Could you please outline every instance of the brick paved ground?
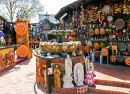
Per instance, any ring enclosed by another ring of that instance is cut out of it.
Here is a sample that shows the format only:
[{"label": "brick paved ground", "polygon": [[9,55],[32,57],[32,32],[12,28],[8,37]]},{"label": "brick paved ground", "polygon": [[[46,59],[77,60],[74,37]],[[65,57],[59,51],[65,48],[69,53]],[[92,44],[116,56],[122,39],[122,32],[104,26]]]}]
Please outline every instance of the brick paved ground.
[{"label": "brick paved ground", "polygon": [[[0,94],[35,94],[34,88],[35,80],[35,74],[36,66],[35,68],[36,63],[35,62],[36,58],[35,57],[31,58],[33,59],[27,60],[16,65],[16,66],[1,73],[0,74]],[[38,90],[36,85],[36,91],[40,93],[37,94],[46,94],[43,92],[39,89]]]},{"label": "brick paved ground", "polygon": [[[5,71],[0,73],[0,94],[45,94],[44,90],[43,90],[39,87],[35,86],[35,90],[34,88],[35,82],[35,75],[36,65],[35,61],[36,59],[33,55],[33,58],[29,60],[27,60],[18,64],[14,67]],[[98,79],[111,80],[109,79],[115,80],[130,82],[130,77],[129,73],[130,71],[130,67],[119,67],[115,66],[105,65],[94,63],[96,72],[96,79]],[[90,93],[93,94],[97,94],[95,93]],[[36,89],[36,93],[35,91]]]},{"label": "brick paved ground", "polygon": [[94,63],[95,68],[96,72],[95,71],[96,75],[95,79],[109,80],[116,81],[126,82],[130,83],[130,67],[124,66],[116,66],[108,65],[104,64]]}]

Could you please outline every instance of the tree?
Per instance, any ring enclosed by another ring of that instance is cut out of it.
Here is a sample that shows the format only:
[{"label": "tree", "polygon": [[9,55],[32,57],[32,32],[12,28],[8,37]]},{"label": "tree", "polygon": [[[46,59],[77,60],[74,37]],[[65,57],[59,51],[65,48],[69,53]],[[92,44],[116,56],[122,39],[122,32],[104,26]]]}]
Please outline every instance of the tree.
[{"label": "tree", "polygon": [[43,4],[42,6],[39,0],[0,0],[0,3],[3,9],[2,8],[2,12],[6,13],[6,14],[9,18],[12,23],[14,20],[15,14],[18,12],[16,11],[22,10],[27,12],[28,16],[28,17],[32,18],[33,17],[38,13],[43,12]]}]

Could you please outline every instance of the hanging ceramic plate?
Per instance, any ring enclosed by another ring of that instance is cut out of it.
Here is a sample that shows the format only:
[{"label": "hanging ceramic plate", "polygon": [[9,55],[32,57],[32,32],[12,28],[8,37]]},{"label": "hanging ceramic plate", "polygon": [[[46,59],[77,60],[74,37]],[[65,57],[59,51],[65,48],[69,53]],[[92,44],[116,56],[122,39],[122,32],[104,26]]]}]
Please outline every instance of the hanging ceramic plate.
[{"label": "hanging ceramic plate", "polygon": [[130,18],[129,21],[127,23],[128,28],[130,29]]},{"label": "hanging ceramic plate", "polygon": [[102,10],[103,14],[105,15],[109,15],[111,12],[111,7],[108,5],[104,5],[103,9]]},{"label": "hanging ceramic plate", "polygon": [[110,22],[109,27],[110,28],[112,28],[112,24]]},{"label": "hanging ceramic plate", "polygon": [[117,46],[113,46],[112,44],[112,48],[111,46],[112,50],[117,50]]},{"label": "hanging ceramic plate", "polygon": [[89,34],[90,36],[94,35],[94,33],[93,29],[89,29]]},{"label": "hanging ceramic plate", "polygon": [[110,58],[111,62],[114,63],[116,62],[116,56],[112,55]]},{"label": "hanging ceramic plate", "polygon": [[129,42],[127,50],[128,49],[130,52],[130,44]]},{"label": "hanging ceramic plate", "polygon": [[111,22],[113,19],[113,17],[111,16],[107,16],[107,21]]},{"label": "hanging ceramic plate", "polygon": [[127,47],[125,43],[121,43],[118,45],[118,49],[121,51],[125,51],[127,48]]},{"label": "hanging ceramic plate", "polygon": [[95,34],[98,35],[99,33],[99,29],[97,27],[95,30]]},{"label": "hanging ceramic plate", "polygon": [[130,57],[129,57],[125,59],[125,64],[128,66],[130,66]]},{"label": "hanging ceramic plate", "polygon": [[98,43],[94,43],[94,47],[95,49],[99,49],[99,44]]},{"label": "hanging ceramic plate", "polygon": [[117,19],[115,23],[116,29],[122,29],[124,25],[124,20],[122,19]]},{"label": "hanging ceramic plate", "polygon": [[120,63],[124,62],[124,58],[121,56],[117,56],[116,58],[119,63]]},{"label": "hanging ceramic plate", "polygon": [[87,45],[88,47],[92,47],[92,42],[90,41],[88,41]]},{"label": "hanging ceramic plate", "polygon": [[103,56],[107,56],[108,55],[108,51],[107,48],[103,48],[101,51],[101,52]]},{"label": "hanging ceramic plate", "polygon": [[106,47],[105,46],[105,45],[102,41],[100,44],[100,48]]},{"label": "hanging ceramic plate", "polygon": [[104,28],[100,28],[100,34],[103,35],[105,34],[105,29]]},{"label": "hanging ceramic plate", "polygon": [[100,56],[100,51],[95,51],[95,55],[98,59]]}]

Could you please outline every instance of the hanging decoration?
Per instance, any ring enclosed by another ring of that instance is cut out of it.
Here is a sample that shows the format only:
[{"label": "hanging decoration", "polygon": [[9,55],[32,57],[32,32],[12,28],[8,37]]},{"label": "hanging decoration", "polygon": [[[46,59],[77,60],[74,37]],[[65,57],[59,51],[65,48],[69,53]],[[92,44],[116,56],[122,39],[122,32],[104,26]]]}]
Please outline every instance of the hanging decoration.
[{"label": "hanging decoration", "polygon": [[128,66],[130,66],[130,57],[129,57],[125,59],[125,64]]},{"label": "hanging decoration", "polygon": [[118,49],[121,51],[125,51],[127,48],[127,47],[125,43],[121,43],[118,45]]},{"label": "hanging decoration", "polygon": [[116,28],[118,29],[122,29],[124,25],[124,23],[123,19],[117,19],[115,23]]},{"label": "hanging decoration", "polygon": [[111,62],[114,63],[116,62],[116,56],[112,55],[110,58]]},{"label": "hanging decoration", "polygon": [[102,8],[103,15],[109,15],[111,13],[111,9],[110,5],[104,5],[103,10]]},{"label": "hanging decoration", "polygon": [[20,57],[26,57],[29,53],[29,48],[27,46],[23,45],[22,45],[19,47],[18,48],[16,51],[16,54]]},{"label": "hanging decoration", "polygon": [[26,12],[27,11],[21,10],[20,11],[19,10],[17,14],[16,18],[17,16],[17,21],[27,21],[28,20],[28,16]]},{"label": "hanging decoration", "polygon": [[103,56],[107,56],[108,55],[108,51],[107,48],[103,48],[101,51],[101,52]]},{"label": "hanging decoration", "polygon": [[17,24],[15,27],[15,32],[20,35],[22,36],[25,35],[28,30],[28,28],[25,24],[21,22],[22,23]]},{"label": "hanging decoration", "polygon": [[94,43],[94,47],[95,49],[99,49],[99,45],[96,41],[96,43]]}]

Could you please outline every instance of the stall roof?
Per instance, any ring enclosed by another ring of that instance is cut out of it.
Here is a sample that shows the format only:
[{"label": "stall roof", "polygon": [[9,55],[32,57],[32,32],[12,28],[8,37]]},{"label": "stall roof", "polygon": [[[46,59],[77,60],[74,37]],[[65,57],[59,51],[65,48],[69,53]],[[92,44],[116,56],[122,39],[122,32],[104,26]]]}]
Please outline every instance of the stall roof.
[{"label": "stall roof", "polygon": [[73,7],[77,7],[81,6],[84,1],[86,3],[92,0],[78,0],[74,2],[67,5],[60,9],[56,15],[54,17],[59,20],[61,16],[62,17],[67,11],[73,11]]},{"label": "stall roof", "polygon": [[1,19],[7,22],[7,21],[4,17],[0,16],[0,20]]}]

